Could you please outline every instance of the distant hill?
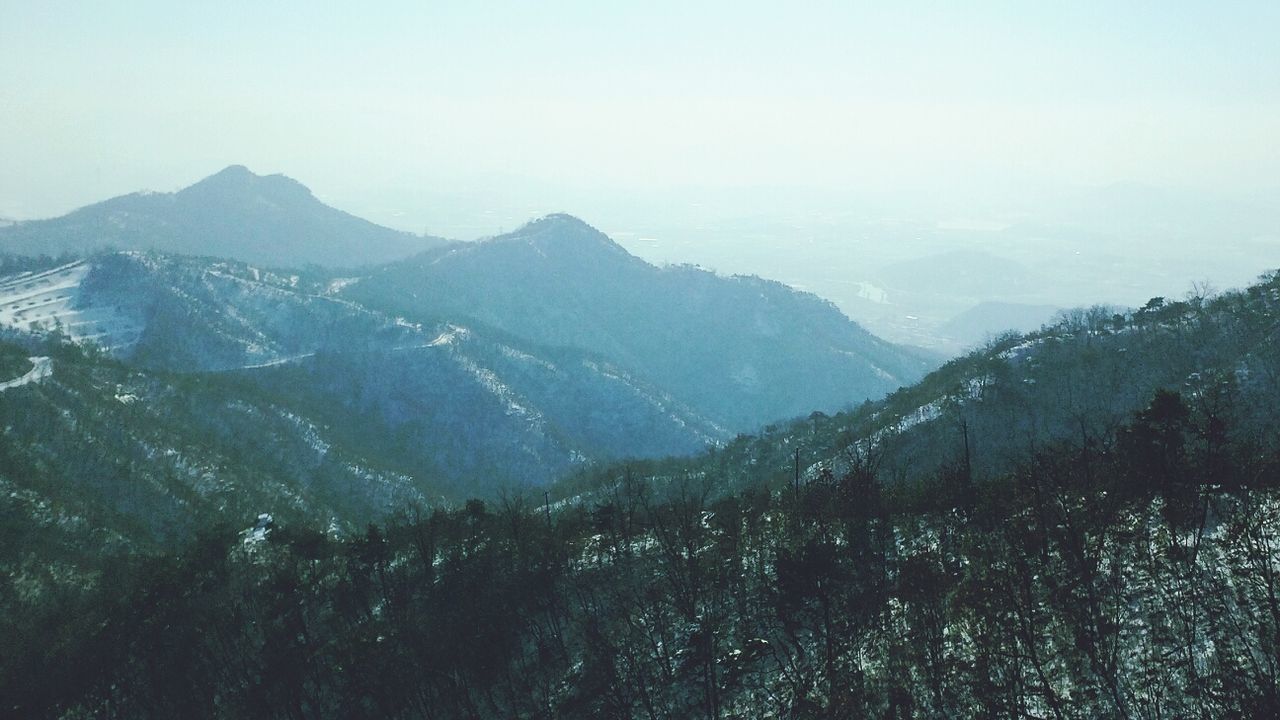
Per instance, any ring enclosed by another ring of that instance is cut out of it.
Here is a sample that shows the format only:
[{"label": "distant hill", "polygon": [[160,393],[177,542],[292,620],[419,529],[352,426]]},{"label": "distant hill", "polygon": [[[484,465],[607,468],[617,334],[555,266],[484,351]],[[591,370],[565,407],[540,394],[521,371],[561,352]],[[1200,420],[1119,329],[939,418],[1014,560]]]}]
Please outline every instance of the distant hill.
[{"label": "distant hill", "polygon": [[1050,305],[1038,305],[990,301],[980,303],[955,316],[938,329],[938,334],[951,340],[959,347],[970,349],[994,336],[1006,331],[1030,332],[1051,321],[1061,308]]},{"label": "distant hill", "polygon": [[105,249],[144,250],[229,258],[271,266],[299,266],[307,264],[348,267],[386,262],[446,243],[441,239],[416,235],[380,226],[323,204],[301,183],[282,175],[260,176],[237,164],[175,193],[133,193],[88,206],[59,218],[22,222],[0,227],[0,252],[27,255],[88,254]]},{"label": "distant hill", "polygon": [[921,377],[936,361],[923,353],[882,341],[846,317],[828,301],[758,277],[725,277],[687,266],[657,268],[632,255],[599,231],[569,215],[550,215],[512,233],[476,243],[456,244],[389,265],[342,289],[342,297],[420,322],[442,319],[490,326],[540,345],[575,348],[596,353],[667,390],[719,424],[737,431],[749,431],[768,421],[823,410],[833,410],[882,395]]}]

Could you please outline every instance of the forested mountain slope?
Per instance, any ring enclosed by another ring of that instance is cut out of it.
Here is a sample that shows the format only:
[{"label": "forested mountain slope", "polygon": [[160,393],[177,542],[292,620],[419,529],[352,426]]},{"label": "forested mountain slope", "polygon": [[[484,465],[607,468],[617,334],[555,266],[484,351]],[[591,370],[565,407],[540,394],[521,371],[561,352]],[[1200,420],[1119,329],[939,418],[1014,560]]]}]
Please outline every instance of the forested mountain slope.
[{"label": "forested mountain slope", "polygon": [[[188,541],[198,529],[225,517],[248,523],[261,512],[325,527],[331,522],[351,527],[432,495],[430,479],[408,477],[362,455],[327,428],[243,384],[224,378],[142,372],[70,346],[29,345],[24,351],[47,365],[50,372],[38,380],[0,391],[0,501],[5,538],[2,576],[31,597],[41,597],[45,582],[57,586],[88,558],[154,552]],[[3,344],[7,354],[18,354],[19,346]]]},{"label": "forested mountain slope", "polygon": [[[921,381],[852,411],[768,426],[759,434],[742,436],[698,463],[699,470],[734,483],[767,482],[779,485],[794,483],[797,449],[803,478],[812,478],[825,471],[839,475],[852,463],[865,462],[868,452],[891,487],[920,488],[966,464],[976,478],[1005,473],[1038,449],[1065,441],[1097,449],[1113,445],[1116,430],[1149,404],[1157,389],[1177,390],[1196,411],[1219,414],[1229,410],[1254,443],[1275,436],[1274,408],[1280,395],[1280,285],[1272,274],[1254,287],[1210,297],[1154,298],[1142,308],[1124,314],[1103,308],[1070,311],[1062,321],[1030,334],[1009,333],[992,341],[988,346],[951,361]],[[604,480],[598,475],[578,479],[586,488]],[[576,483],[566,483],[564,493],[576,492]]]},{"label": "forested mountain slope", "polygon": [[452,323],[414,324],[333,296],[330,275],[275,273],[242,263],[150,253],[108,253],[0,281],[0,322],[25,337],[62,336],[106,350],[135,369],[174,373],[230,373],[286,407],[303,403],[335,429],[358,435],[367,455],[390,462],[455,498],[490,493],[501,487],[546,483],[582,465],[614,459],[693,453],[728,436],[727,432],[660,388],[588,352],[540,347],[487,328],[469,328]]},{"label": "forested mountain slope", "polygon": [[[1010,337],[945,367],[923,382],[852,413],[789,424],[694,460],[625,466],[582,478],[549,510],[516,497],[423,515],[410,512],[355,537],[335,538],[289,522],[244,542],[231,530],[213,530],[179,554],[118,566],[110,587],[69,592],[6,607],[2,694],[10,711],[29,716],[340,717],[790,717],[1034,717],[1063,718],[1274,717],[1280,710],[1280,429],[1273,411],[1280,399],[1280,274],[1244,291],[1149,306],[1121,317],[1085,313],[1030,337]],[[793,450],[802,443],[809,459],[796,480]]]},{"label": "forested mountain slope", "polygon": [[[383,250],[389,232],[324,207],[296,182],[280,176],[262,177],[235,166],[176,194],[121,197],[56,220],[25,223],[0,231],[0,251],[73,255],[0,279],[0,325],[35,333],[57,330],[79,342],[90,342],[142,367],[187,371],[210,371],[301,360],[327,347],[351,351],[404,344],[420,328],[463,327],[537,357],[541,352],[576,353],[690,418],[696,430],[656,454],[680,453],[728,433],[754,430],[764,423],[821,409],[833,411],[883,394],[921,377],[938,359],[876,339],[824,300],[756,277],[724,277],[688,267],[658,269],[634,257],[593,228],[567,215],[548,216],[506,236],[474,243],[456,243],[372,270],[341,271],[302,264],[348,265],[389,259],[409,246]],[[129,250],[76,257],[105,245],[127,248],[158,248],[167,252]],[[629,411],[604,399],[604,405],[591,410],[616,417]],[[418,250],[437,243],[395,234]],[[652,442],[633,454],[651,455]]]},{"label": "forested mountain slope", "polygon": [[550,215],[512,233],[481,242],[457,244],[388,266],[342,289],[343,297],[416,320],[447,319],[491,326],[540,345],[571,347],[596,353],[663,388],[714,421],[735,431],[753,431],[765,422],[821,410],[833,411],[868,398],[875,398],[922,377],[933,365],[933,357],[877,339],[821,298],[755,277],[724,277],[690,267],[657,268],[633,256],[602,233],[568,215]]},{"label": "forested mountain slope", "polygon": [[[672,351],[633,338],[642,326],[616,323],[589,341],[542,332],[510,332],[521,324],[475,314],[442,299],[438,311],[406,320],[343,289],[380,283],[382,275],[349,278],[325,270],[277,271],[230,260],[133,251],[106,253],[62,263],[16,263],[25,270],[0,280],[0,324],[30,337],[62,337],[103,349],[137,369],[176,373],[235,373],[249,387],[289,408],[305,402],[307,414],[357,438],[363,452],[454,498],[490,494],[499,488],[542,484],[602,461],[690,454],[733,436],[725,416],[752,428],[782,401],[790,408],[825,387],[837,398],[826,406],[846,406],[893,386],[877,365],[874,384],[865,386],[866,359],[819,343],[851,341],[868,352],[922,367],[926,361],[875,340],[817,299],[757,280],[742,280],[744,288],[764,286],[775,299],[758,301],[713,288],[740,284],[697,271],[671,285],[662,272],[639,261],[577,221],[558,218],[546,230],[580,233],[547,241],[555,244],[595,242],[597,250],[559,259],[564,266],[520,281],[552,281],[560,274],[598,274],[596,251],[607,253],[641,273],[632,289],[655,297],[688,296],[690,287],[706,285],[709,296],[722,296],[695,328],[686,313],[674,315],[673,328],[655,330]],[[796,326],[825,323],[828,329],[805,336],[814,342],[770,345],[779,327],[794,313]],[[681,357],[677,363],[657,366],[616,348],[634,342],[655,357]],[[561,302],[565,316],[578,314],[583,304],[562,296],[538,305],[545,313]],[[774,330],[733,330],[736,322],[764,323]],[[731,364],[749,368],[738,380],[721,376]],[[648,310],[637,317],[649,324],[659,320]],[[775,367],[762,377],[755,367]]]}]

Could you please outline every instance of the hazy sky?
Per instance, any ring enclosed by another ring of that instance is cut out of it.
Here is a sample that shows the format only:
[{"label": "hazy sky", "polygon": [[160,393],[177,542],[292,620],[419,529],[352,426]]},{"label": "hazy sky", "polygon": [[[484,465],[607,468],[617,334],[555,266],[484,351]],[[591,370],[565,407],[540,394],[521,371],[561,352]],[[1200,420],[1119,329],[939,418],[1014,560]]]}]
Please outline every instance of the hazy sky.
[{"label": "hazy sky", "polygon": [[418,229],[455,196],[461,209],[431,229],[442,232],[484,226],[486,219],[464,217],[485,207],[565,209],[577,198],[595,197],[603,206],[687,188],[815,187],[982,197],[1024,188],[1133,183],[1228,192],[1280,188],[1280,2],[755,3],[751,2],[380,2],[376,3],[124,1],[105,3],[0,0],[0,215],[21,218],[55,215],[91,201],[140,188],[173,190],[232,163],[294,176],[340,206],[379,221]]}]

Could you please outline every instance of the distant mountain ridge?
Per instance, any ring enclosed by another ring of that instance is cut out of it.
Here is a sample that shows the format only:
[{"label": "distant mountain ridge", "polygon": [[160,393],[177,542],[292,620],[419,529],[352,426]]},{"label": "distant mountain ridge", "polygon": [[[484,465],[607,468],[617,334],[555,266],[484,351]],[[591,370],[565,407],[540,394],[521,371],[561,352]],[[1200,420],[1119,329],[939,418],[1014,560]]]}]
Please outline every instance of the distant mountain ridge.
[{"label": "distant mountain ridge", "polygon": [[1051,321],[1063,309],[1055,306],[993,301],[984,301],[955,316],[939,327],[938,331],[941,336],[954,341],[963,347],[972,348],[1001,333],[1012,331],[1030,332]]},{"label": "distant mountain ridge", "polygon": [[750,432],[766,422],[819,410],[832,410],[880,396],[922,377],[935,363],[931,356],[878,339],[826,301],[776,282],[745,276],[725,277],[687,266],[657,268],[634,256],[597,229],[570,215],[556,214],[540,218],[511,233],[480,242],[455,244],[388,265],[341,289],[343,298],[420,322],[443,319],[490,326],[537,344],[589,350],[650,379],[725,427]]},{"label": "distant mountain ridge", "polygon": [[[261,399],[337,434],[326,441],[392,471],[421,496],[492,494],[505,486],[542,485],[596,463],[691,454],[776,420],[857,405],[923,376],[935,359],[879,340],[820,298],[758,277],[724,277],[686,266],[658,268],[632,255],[604,234],[573,216],[559,214],[538,219],[512,233],[474,243],[453,243],[377,267],[353,270],[302,265],[289,254],[287,270],[209,255],[228,246],[202,245],[202,256],[146,250],[103,252],[62,264],[36,257],[9,264],[16,272],[0,279],[0,329],[38,336],[54,333],[101,349],[139,372],[232,375]],[[260,177],[236,166],[174,194],[126,196],[82,211],[88,218],[117,218],[129,228],[160,227],[161,215],[200,225],[206,236],[250,238],[276,220],[289,225],[310,210],[329,215],[304,186],[282,176]],[[272,234],[289,240],[305,236],[306,223]]]},{"label": "distant mountain ridge", "polygon": [[26,255],[89,254],[106,249],[149,250],[181,254],[223,257],[275,267],[314,264],[335,267],[352,267],[392,261],[445,243],[444,239],[420,236],[378,225],[323,204],[304,185],[283,175],[260,176],[241,165],[234,165],[175,193],[133,193],[90,205],[58,218],[22,222],[0,228],[0,252]]}]

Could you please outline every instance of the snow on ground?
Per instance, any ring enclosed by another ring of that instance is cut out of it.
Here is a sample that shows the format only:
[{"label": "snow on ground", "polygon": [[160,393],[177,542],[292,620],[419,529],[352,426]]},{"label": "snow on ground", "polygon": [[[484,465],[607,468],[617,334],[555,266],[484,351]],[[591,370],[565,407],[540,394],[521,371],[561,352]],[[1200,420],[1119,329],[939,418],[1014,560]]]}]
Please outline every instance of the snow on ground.
[{"label": "snow on ground", "polygon": [[445,329],[435,338],[423,347],[436,347],[454,344],[458,339],[464,340],[468,339],[470,335],[469,331],[465,328],[453,325],[447,325]]},{"label": "snow on ground", "polygon": [[[977,377],[969,378],[954,392],[937,398],[897,417],[893,422],[848,446],[846,452],[858,456],[864,456],[888,437],[903,433],[917,426],[935,421],[943,416],[946,406],[951,403],[964,403],[980,399],[985,389],[993,383],[994,379],[988,374]],[[846,461],[839,455],[808,465],[802,474],[806,482],[814,481],[823,469],[829,469],[838,474],[844,472],[847,468]]]},{"label": "snow on ground", "polygon": [[557,370],[556,366],[552,363],[506,345],[500,345],[499,350],[503,355],[513,360],[538,366],[546,370],[553,372]]},{"label": "snow on ground", "polygon": [[861,362],[866,362],[877,377],[891,383],[902,384],[900,380],[888,372],[872,363],[867,362],[864,356],[848,350],[835,349],[836,352],[845,356],[856,359]]},{"label": "snow on ground", "polygon": [[340,293],[346,288],[362,280],[360,277],[345,277],[331,280],[328,284],[325,290],[325,294],[332,295]]},{"label": "snow on ground", "polygon": [[505,405],[507,415],[519,417],[527,421],[531,429],[540,435],[542,434],[546,423],[544,418],[540,412],[523,404],[519,395],[510,387],[501,381],[493,371],[480,365],[469,358],[459,356],[455,358],[456,362],[475,378],[487,391]]},{"label": "snow on ground", "polygon": [[267,368],[296,363],[315,356],[316,352],[309,352],[292,355],[279,357],[263,362],[243,365],[238,368],[243,370]]},{"label": "snow on ground", "polygon": [[30,357],[29,359],[33,365],[32,369],[19,378],[0,383],[0,392],[12,388],[24,386],[35,382],[39,382],[52,374],[52,366],[50,357]]},{"label": "snow on ground", "polygon": [[1030,338],[1000,353],[998,357],[1005,360],[1020,360],[1034,348],[1043,342],[1041,338]]},{"label": "snow on ground", "polygon": [[38,273],[23,273],[0,281],[0,323],[19,329],[34,329],[39,325],[50,325],[53,318],[65,314],[90,268],[87,263],[79,262]]},{"label": "snow on ground", "polygon": [[83,301],[82,284],[93,267],[88,261],[80,261],[37,273],[23,273],[0,280],[0,326],[22,331],[39,333],[58,329],[76,342],[90,340],[106,349],[114,351],[130,348],[141,334],[141,324],[115,306],[94,306]]},{"label": "snow on ground", "polygon": [[320,428],[308,420],[294,413],[283,410],[277,408],[276,412],[295,427],[301,437],[315,452],[318,459],[328,454],[331,445],[323,439]]}]

